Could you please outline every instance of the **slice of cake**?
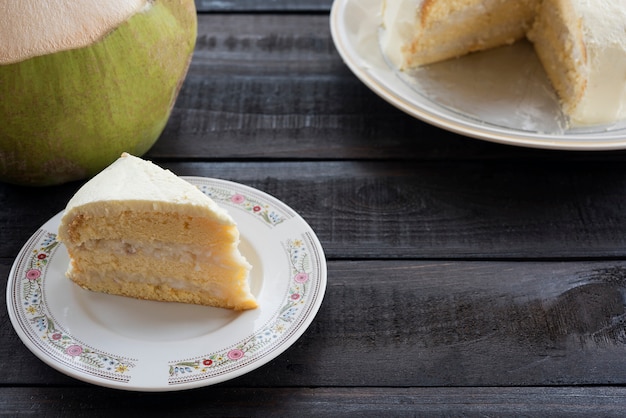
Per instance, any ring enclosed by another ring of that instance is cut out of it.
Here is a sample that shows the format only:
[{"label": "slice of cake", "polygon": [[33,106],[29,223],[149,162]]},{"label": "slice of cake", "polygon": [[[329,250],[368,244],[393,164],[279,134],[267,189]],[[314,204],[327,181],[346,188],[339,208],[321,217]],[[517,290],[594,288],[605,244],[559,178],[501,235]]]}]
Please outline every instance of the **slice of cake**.
[{"label": "slice of cake", "polygon": [[234,221],[228,213],[193,185],[152,163],[125,153],[120,158],[81,187],[69,202],[59,226],[58,239],[66,245],[71,260],[67,276],[81,287],[94,291],[143,299],[197,304],[241,310],[256,308],[257,303],[249,288],[248,278],[251,267],[238,250],[239,232]]},{"label": "slice of cake", "polygon": [[392,64],[402,70],[413,68],[477,51],[512,43],[526,37],[532,42],[542,64],[561,101],[563,111],[576,126],[610,123],[626,118],[626,0],[384,0],[383,5],[383,33],[381,37],[381,49]]},{"label": "slice of cake", "polygon": [[539,0],[386,0],[383,4],[383,26],[385,30],[381,39],[382,49],[393,64],[402,70],[432,63],[505,44],[510,44],[525,37],[533,22]]}]

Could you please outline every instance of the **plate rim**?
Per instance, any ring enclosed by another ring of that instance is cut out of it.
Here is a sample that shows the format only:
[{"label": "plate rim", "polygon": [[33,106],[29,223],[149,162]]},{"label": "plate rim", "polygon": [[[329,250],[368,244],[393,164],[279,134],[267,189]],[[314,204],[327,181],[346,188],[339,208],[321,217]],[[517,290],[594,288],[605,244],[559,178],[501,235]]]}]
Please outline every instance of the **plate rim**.
[{"label": "plate rim", "polygon": [[[282,236],[274,237],[283,247],[287,236],[298,238],[306,236],[306,245],[314,260],[315,266],[311,268],[315,276],[313,283],[313,290],[306,300],[301,300],[303,308],[300,316],[296,318],[295,325],[287,328],[284,338],[279,338],[275,344],[245,364],[234,362],[235,366],[208,377],[197,376],[193,379],[184,379],[178,383],[175,379],[167,378],[165,384],[149,385],[134,384],[130,381],[120,381],[100,377],[81,368],[72,368],[48,354],[28,336],[26,332],[34,332],[32,328],[26,331],[19,323],[25,320],[14,300],[18,291],[18,281],[27,281],[17,277],[19,269],[25,270],[30,251],[42,242],[44,233],[57,232],[44,230],[45,225],[58,221],[63,211],[59,212],[46,221],[28,237],[15,258],[9,271],[6,292],[6,300],[9,319],[16,333],[26,348],[45,364],[67,376],[98,386],[129,391],[148,392],[164,392],[184,390],[218,384],[241,376],[259,368],[281,355],[303,335],[314,320],[322,304],[327,286],[327,263],[323,248],[317,236],[309,224],[295,210],[279,199],[259,189],[229,180],[198,176],[179,176],[199,187],[202,182],[232,190],[236,194],[242,191],[251,193],[283,211],[290,221],[297,223],[294,233],[282,231]],[[283,284],[285,293],[289,292],[293,277],[293,271],[283,273],[288,282]],[[284,299],[276,306],[272,306],[270,314],[266,322],[274,321]],[[255,324],[248,337],[253,338],[264,328]],[[234,339],[225,343],[220,343],[220,347],[229,348],[238,342]],[[175,360],[171,358],[163,358],[161,362],[171,365]],[[59,243],[50,253],[56,252],[63,245]],[[42,284],[42,303],[46,303]],[[243,202],[233,200],[233,206]],[[290,269],[286,260],[283,268]],[[224,203],[214,199],[221,207]],[[186,355],[181,353],[178,357],[182,358]],[[249,208],[250,216],[255,216]],[[121,358],[125,355],[121,349]],[[45,279],[45,273],[40,275]]]},{"label": "plate rim", "polygon": [[[345,33],[346,29],[344,23],[346,6],[358,0],[334,0],[331,8],[330,19],[331,36],[336,48],[344,62],[356,77],[381,98],[405,113],[439,128],[461,135],[490,142],[529,148],[574,151],[605,151],[626,149],[626,132],[601,139],[593,138],[584,133],[576,135],[576,142],[571,136],[560,134],[545,134],[526,132],[509,128],[482,125],[462,116],[454,120],[442,114],[434,108],[428,108],[421,106],[415,106],[400,93],[387,85],[381,80],[370,72],[361,68],[357,63],[357,59],[368,61],[357,54],[351,46],[350,41]],[[437,102],[427,99],[435,106],[440,106]],[[374,0],[377,5],[381,4],[383,0]],[[390,71],[394,70],[389,66]]]}]

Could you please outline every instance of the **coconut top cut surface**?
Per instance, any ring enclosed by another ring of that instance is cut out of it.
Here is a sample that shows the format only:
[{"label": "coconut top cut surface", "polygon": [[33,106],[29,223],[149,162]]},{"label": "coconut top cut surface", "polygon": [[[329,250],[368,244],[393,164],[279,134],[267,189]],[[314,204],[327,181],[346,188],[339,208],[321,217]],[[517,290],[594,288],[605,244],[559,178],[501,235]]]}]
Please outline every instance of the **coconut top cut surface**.
[{"label": "coconut top cut surface", "polygon": [[34,57],[87,46],[101,39],[132,16],[150,6],[151,1],[147,0],[27,0],[2,0],[0,4],[0,65],[14,63]]}]

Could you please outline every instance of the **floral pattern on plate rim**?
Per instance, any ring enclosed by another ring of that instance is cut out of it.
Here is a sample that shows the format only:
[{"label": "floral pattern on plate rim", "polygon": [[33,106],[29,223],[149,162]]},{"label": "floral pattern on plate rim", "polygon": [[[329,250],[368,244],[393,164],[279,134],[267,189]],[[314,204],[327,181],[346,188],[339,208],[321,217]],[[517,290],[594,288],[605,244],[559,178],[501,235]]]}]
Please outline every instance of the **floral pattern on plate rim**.
[{"label": "floral pattern on plate rim", "polygon": [[43,235],[29,250],[29,255],[23,262],[22,268],[17,270],[19,275],[19,296],[22,308],[21,313],[31,332],[35,334],[38,339],[35,343],[43,348],[65,364],[103,378],[126,382],[131,379],[129,371],[135,366],[134,360],[112,355],[95,349],[79,341],[69,334],[56,322],[46,306],[43,291],[45,269],[54,251],[60,243],[56,239],[56,234],[42,231]]},{"label": "floral pattern on plate rim", "polygon": [[202,192],[214,200],[236,206],[258,217],[264,221],[266,225],[273,227],[283,222],[287,219],[278,209],[273,207],[269,204],[258,198],[251,195],[252,194],[234,190],[232,187],[228,188],[220,188],[213,185],[207,185],[203,184],[198,186]]},{"label": "floral pattern on plate rim", "polygon": [[289,239],[284,245],[290,264],[290,280],[286,296],[278,310],[265,326],[244,340],[228,348],[196,358],[169,363],[169,384],[176,384],[205,379],[224,373],[231,367],[240,367],[242,363],[249,363],[269,351],[279,343],[283,337],[287,337],[292,326],[297,323],[297,319],[302,316],[303,310],[311,296],[310,287],[312,283],[316,283],[314,270],[311,265],[311,258],[304,239]]}]

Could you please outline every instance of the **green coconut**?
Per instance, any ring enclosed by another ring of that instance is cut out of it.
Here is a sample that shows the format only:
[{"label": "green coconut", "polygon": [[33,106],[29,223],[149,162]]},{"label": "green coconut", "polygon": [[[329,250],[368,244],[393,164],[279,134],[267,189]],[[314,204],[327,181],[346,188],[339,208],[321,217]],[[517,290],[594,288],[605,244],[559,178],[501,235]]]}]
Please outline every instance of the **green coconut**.
[{"label": "green coconut", "polygon": [[0,3],[0,181],[25,185],[51,185],[91,177],[118,158],[124,151],[140,157],[153,145],[163,131],[188,68],[195,44],[197,23],[194,0],[80,0],[20,0]]}]

